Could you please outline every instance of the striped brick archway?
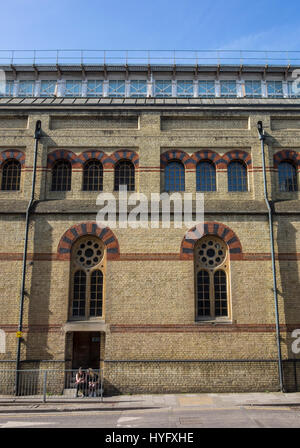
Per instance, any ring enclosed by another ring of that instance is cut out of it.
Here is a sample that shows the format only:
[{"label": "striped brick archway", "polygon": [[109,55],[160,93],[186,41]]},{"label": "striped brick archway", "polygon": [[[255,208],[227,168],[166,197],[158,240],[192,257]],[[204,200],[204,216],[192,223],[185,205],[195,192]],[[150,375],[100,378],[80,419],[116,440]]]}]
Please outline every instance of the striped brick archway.
[{"label": "striped brick archway", "polygon": [[77,239],[83,236],[90,235],[96,236],[103,241],[106,247],[107,256],[107,260],[114,260],[119,258],[120,253],[118,240],[112,231],[109,227],[99,227],[96,222],[86,222],[74,225],[67,230],[61,238],[58,247],[58,259],[63,260],[70,260],[71,250],[72,246]]},{"label": "striped brick archway", "polygon": [[180,250],[180,259],[185,260],[193,260],[194,256],[194,247],[197,241],[201,238],[206,235],[212,235],[217,236],[224,240],[228,246],[229,250],[230,260],[241,260],[243,255],[242,251],[242,247],[239,239],[233,230],[227,226],[221,223],[217,222],[206,222],[202,225],[196,226],[189,230],[190,239],[183,238]]},{"label": "striped brick archway", "polygon": [[118,161],[123,160],[127,160],[132,162],[135,168],[139,168],[139,158],[138,154],[134,151],[130,150],[119,150],[114,152],[114,153],[107,157],[106,161],[104,162],[107,166],[109,168],[113,168]]},{"label": "striped brick archway", "polygon": [[196,168],[195,167],[195,160],[192,159],[186,152],[179,150],[170,150],[161,154],[161,169],[164,169],[168,163],[172,161],[177,161],[175,160],[182,162],[185,168],[190,169]]},{"label": "striped brick archway", "polygon": [[[219,167],[222,168],[226,168],[229,163],[233,161],[239,161],[244,162],[247,167],[251,169],[252,167],[252,161],[251,156],[248,152],[240,150],[231,150],[223,155],[222,158],[219,163],[220,163]],[[223,162],[223,166],[222,164],[221,162]]]},{"label": "striped brick archway", "polygon": [[52,167],[56,161],[61,160],[66,160],[70,162],[73,167],[76,167],[76,165],[82,166],[81,165],[80,161],[78,164],[77,156],[72,151],[66,150],[56,150],[48,154],[47,161],[47,169],[52,168]]},{"label": "striped brick archway", "polygon": [[7,160],[15,159],[16,160],[20,163],[23,168],[25,165],[25,155],[22,151],[16,150],[5,150],[0,153],[0,166]]},{"label": "striped brick archway", "polygon": [[197,153],[192,154],[191,159],[195,161],[195,164],[202,161],[209,161],[213,163],[213,164],[217,166],[221,163],[223,162],[223,161],[220,155],[213,151],[209,150],[203,150],[199,151],[195,152]]},{"label": "striped brick archway", "polygon": [[274,168],[277,169],[280,162],[285,161],[289,161],[293,162],[298,169],[300,169],[300,152],[296,152],[291,150],[281,150],[274,154]]}]

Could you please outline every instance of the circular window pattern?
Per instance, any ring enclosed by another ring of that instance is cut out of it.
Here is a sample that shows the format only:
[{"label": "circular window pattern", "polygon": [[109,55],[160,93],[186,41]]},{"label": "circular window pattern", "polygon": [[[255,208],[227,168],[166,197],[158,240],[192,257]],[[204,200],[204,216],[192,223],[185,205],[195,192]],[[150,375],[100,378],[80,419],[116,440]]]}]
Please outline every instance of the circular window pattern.
[{"label": "circular window pattern", "polygon": [[77,263],[85,268],[89,269],[98,264],[99,264],[103,257],[104,252],[103,248],[99,244],[99,243],[89,239],[80,244],[80,245],[75,251],[75,258]]},{"label": "circular window pattern", "polygon": [[214,268],[223,263],[226,257],[227,248],[225,243],[210,236],[206,236],[201,240],[200,247],[201,249],[197,251],[201,265],[210,268]]}]

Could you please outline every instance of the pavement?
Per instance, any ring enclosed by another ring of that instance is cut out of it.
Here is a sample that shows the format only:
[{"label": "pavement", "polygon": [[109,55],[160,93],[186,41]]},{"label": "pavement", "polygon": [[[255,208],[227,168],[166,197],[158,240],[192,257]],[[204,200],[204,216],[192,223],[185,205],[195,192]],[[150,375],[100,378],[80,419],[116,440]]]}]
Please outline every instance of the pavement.
[{"label": "pavement", "polygon": [[48,398],[46,403],[42,402],[42,397],[17,397],[0,396],[0,414],[15,413],[37,413],[95,411],[110,411],[143,410],[168,409],[186,409],[198,408],[210,410],[219,410],[231,408],[238,408],[242,407],[254,409],[290,409],[292,408],[300,410],[300,392],[294,393],[267,392],[263,393],[243,393],[175,394],[122,395],[109,397],[99,398]]}]

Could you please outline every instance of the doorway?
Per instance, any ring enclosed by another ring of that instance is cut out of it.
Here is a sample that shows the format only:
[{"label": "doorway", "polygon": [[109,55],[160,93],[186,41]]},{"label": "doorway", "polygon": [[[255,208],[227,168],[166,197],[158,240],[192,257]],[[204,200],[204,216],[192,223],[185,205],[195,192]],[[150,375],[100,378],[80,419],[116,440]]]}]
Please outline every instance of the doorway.
[{"label": "doorway", "polygon": [[77,370],[80,366],[84,369],[91,368],[96,369],[100,369],[100,332],[73,332],[73,349],[72,364],[72,368]]}]

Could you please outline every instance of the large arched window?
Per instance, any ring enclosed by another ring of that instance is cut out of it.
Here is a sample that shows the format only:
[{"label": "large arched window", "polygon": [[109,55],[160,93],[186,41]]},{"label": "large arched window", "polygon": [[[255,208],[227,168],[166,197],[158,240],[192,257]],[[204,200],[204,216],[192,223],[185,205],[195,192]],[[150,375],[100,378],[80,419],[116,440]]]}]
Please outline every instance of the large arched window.
[{"label": "large arched window", "polygon": [[216,172],[214,164],[211,162],[205,161],[201,161],[197,164],[196,171],[196,187],[197,191],[201,191],[205,192],[216,191]]},{"label": "large arched window", "polygon": [[71,190],[71,175],[72,171],[71,164],[69,161],[65,160],[59,160],[54,163],[52,170],[52,185],[51,190],[54,191],[67,191]]},{"label": "large arched window", "polygon": [[248,190],[247,179],[247,169],[243,162],[239,161],[233,161],[229,163],[228,168],[228,191],[233,192],[243,192]]},{"label": "large arched window", "polygon": [[119,191],[120,186],[122,186],[126,185],[127,187],[127,191],[134,191],[135,189],[135,170],[134,166],[132,162],[128,160],[121,160],[116,164],[115,169],[114,189],[115,191]]},{"label": "large arched window", "polygon": [[89,160],[84,164],[83,171],[83,190],[86,191],[102,191],[103,189],[103,168],[101,162],[97,160]]},{"label": "large arched window", "polygon": [[296,168],[292,162],[288,161],[283,161],[279,163],[278,167],[279,189],[280,191],[287,192],[291,192],[296,191],[298,190],[297,179],[297,172]]},{"label": "large arched window", "polygon": [[177,161],[171,161],[166,165],[165,170],[165,191],[168,192],[176,192],[185,191],[185,171],[184,166],[181,162]]},{"label": "large arched window", "polygon": [[69,314],[71,319],[84,319],[102,317],[104,313],[104,284],[105,262],[105,247],[102,241],[95,237],[87,236],[79,239],[72,248],[71,261],[70,305]]},{"label": "large arched window", "polygon": [[12,159],[4,162],[2,168],[2,176],[1,189],[9,191],[7,190],[15,191],[20,189],[21,166],[20,162],[14,159]]},{"label": "large arched window", "polygon": [[207,235],[199,240],[195,246],[194,252],[195,274],[196,306],[196,319],[212,319],[229,317],[229,299],[228,295],[229,287],[229,266],[228,251],[226,243],[218,237]]}]

